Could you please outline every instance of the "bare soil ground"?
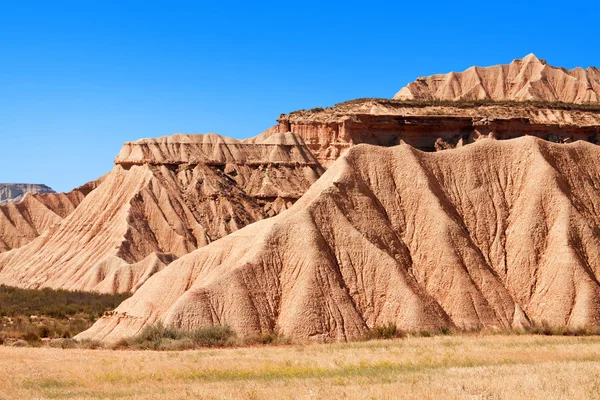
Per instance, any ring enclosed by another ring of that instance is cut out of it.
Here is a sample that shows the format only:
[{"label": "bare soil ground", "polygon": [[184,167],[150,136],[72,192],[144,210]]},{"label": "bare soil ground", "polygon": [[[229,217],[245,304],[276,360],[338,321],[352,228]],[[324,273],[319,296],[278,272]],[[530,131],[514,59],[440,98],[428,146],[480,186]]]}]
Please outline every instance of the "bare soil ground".
[{"label": "bare soil ground", "polygon": [[86,399],[90,398],[177,399],[181,398],[312,399],[332,398],[341,399],[375,398],[454,399],[589,399],[600,398],[600,337],[497,336],[448,336],[323,345],[317,344],[172,352],[96,350],[0,347],[0,399],[37,398]]}]

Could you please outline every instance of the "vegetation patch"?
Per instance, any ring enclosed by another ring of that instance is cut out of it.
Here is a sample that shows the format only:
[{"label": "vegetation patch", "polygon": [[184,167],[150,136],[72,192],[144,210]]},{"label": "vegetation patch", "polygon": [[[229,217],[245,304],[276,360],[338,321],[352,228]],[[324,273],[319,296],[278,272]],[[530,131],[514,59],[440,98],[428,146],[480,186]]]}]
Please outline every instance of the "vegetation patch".
[{"label": "vegetation patch", "polygon": [[114,347],[118,349],[159,350],[183,350],[196,348],[215,347],[230,347],[237,343],[236,339],[237,335],[233,329],[226,325],[216,325],[205,327],[192,331],[187,331],[180,329],[165,326],[161,323],[156,325],[147,327],[137,336],[120,340]]},{"label": "vegetation patch", "polygon": [[54,290],[46,288],[39,290],[18,288],[0,285],[0,344],[11,344],[22,345],[23,341],[30,345],[38,345],[46,339],[69,338],[87,329],[100,317],[107,311],[115,309],[120,303],[131,295],[130,293],[116,295],[85,292],[75,292],[63,290]]},{"label": "vegetation patch", "polygon": [[238,336],[234,330],[228,325],[215,325],[203,327],[196,330],[189,331],[165,326],[162,322],[155,325],[147,327],[138,335],[130,338],[126,338],[119,341],[112,347],[116,349],[157,350],[164,350],[168,351],[207,348],[219,348],[264,345],[273,345],[292,344],[290,339],[276,332],[246,336]]}]

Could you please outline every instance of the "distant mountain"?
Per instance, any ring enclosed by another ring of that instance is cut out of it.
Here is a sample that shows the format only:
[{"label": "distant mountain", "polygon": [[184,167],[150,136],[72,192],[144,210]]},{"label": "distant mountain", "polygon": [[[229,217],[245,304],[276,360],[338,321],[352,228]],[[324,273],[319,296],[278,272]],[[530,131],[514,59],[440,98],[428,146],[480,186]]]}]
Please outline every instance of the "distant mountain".
[{"label": "distant mountain", "polygon": [[4,204],[10,202],[18,202],[22,200],[25,194],[29,193],[36,194],[55,193],[55,191],[49,187],[45,185],[41,184],[24,184],[21,183],[17,184],[0,184],[0,204]]},{"label": "distant mountain", "polygon": [[400,90],[394,97],[395,100],[419,100],[423,101],[440,100],[453,101],[472,100],[561,102],[582,104],[587,103],[600,103],[600,70],[594,67],[585,68],[577,68],[570,70],[551,66],[544,60],[531,54],[521,59],[517,59],[506,65],[499,65],[488,67],[471,67],[464,72],[433,75],[428,77],[421,77]]}]

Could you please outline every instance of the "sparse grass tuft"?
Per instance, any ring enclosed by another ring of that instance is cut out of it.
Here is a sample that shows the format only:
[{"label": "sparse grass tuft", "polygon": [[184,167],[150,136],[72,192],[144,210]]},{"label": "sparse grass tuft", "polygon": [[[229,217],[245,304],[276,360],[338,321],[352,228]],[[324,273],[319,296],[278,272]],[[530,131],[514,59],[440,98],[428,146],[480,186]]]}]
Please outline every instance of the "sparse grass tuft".
[{"label": "sparse grass tuft", "polygon": [[[210,349],[180,352],[159,352],[99,350],[93,354],[88,351],[76,349],[65,351],[55,348],[20,349],[5,346],[0,348],[0,398],[52,398],[71,399],[94,398],[127,398],[134,399],[157,398],[181,399],[190,398],[335,398],[354,399],[406,397],[424,399],[501,399],[524,398],[535,400],[553,398],[585,399],[598,398],[600,383],[600,339],[596,337],[579,338],[562,336],[502,335],[482,335],[474,332],[468,335],[424,337],[409,336],[402,340],[381,340],[353,343],[307,344],[265,348],[260,346],[241,349]],[[146,337],[157,339],[155,334]]]}]

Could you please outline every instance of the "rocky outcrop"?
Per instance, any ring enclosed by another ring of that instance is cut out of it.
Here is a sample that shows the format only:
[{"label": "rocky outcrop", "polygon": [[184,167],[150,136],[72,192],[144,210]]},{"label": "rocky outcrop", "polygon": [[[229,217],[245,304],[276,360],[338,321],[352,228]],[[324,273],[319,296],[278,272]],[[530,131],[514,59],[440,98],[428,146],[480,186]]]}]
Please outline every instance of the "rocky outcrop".
[{"label": "rocky outcrop", "polygon": [[126,144],[115,160],[115,166],[99,187],[83,200],[73,213],[29,244],[0,256],[0,283],[30,288],[46,287],[107,292],[134,291],[147,279],[175,259],[260,219],[275,215],[291,206],[322,173],[322,168],[298,137],[292,134],[280,134],[272,137],[260,144],[248,144],[215,135],[176,135],[171,137],[141,140]]},{"label": "rocky outcrop", "polygon": [[381,99],[360,99],[339,104],[331,108],[300,111],[280,116],[279,125],[268,130],[252,141],[261,141],[279,132],[293,132],[300,136],[322,164],[328,166],[353,145],[363,143],[381,146],[393,146],[403,142],[424,151],[432,151],[450,148],[474,142],[481,138],[509,139],[526,135],[534,136],[557,142],[582,140],[600,144],[600,107],[541,104],[536,105],[519,103],[505,104],[482,103],[440,104],[411,103]]},{"label": "rocky outcrop", "polygon": [[544,60],[538,58],[531,54],[522,59],[513,61],[507,65],[499,65],[488,67],[472,67],[463,72],[457,73],[453,72],[425,77],[421,77],[400,90],[393,98],[397,100],[416,100],[423,101],[440,100],[457,101],[470,100],[562,102],[567,103],[600,103],[600,70],[591,66],[587,69],[577,68],[570,70],[551,66]]},{"label": "rocky outcrop", "polygon": [[61,221],[75,209],[87,195],[99,185],[102,178],[95,181],[88,183],[67,193],[27,193],[18,203],[10,202],[0,205],[0,253],[21,247],[39,236],[45,231]]},{"label": "rocky outcrop", "polygon": [[34,194],[55,193],[51,188],[45,185],[35,184],[0,184],[0,205],[5,204],[11,202],[18,202],[22,200],[28,192],[29,193]]},{"label": "rocky outcrop", "polygon": [[278,330],[291,337],[340,340],[357,338],[373,326],[394,323],[403,330],[510,328],[544,321],[553,326],[600,326],[600,219],[596,210],[600,209],[600,147],[584,142],[557,144],[531,137],[502,141],[486,139],[459,149],[425,153],[405,145],[388,148],[363,145],[353,147],[333,165],[290,210],[272,218],[249,226],[177,260],[147,281],[133,296],[78,337],[112,341],[138,333],[145,326],[160,322],[187,330],[215,324],[229,324],[242,335]]}]

